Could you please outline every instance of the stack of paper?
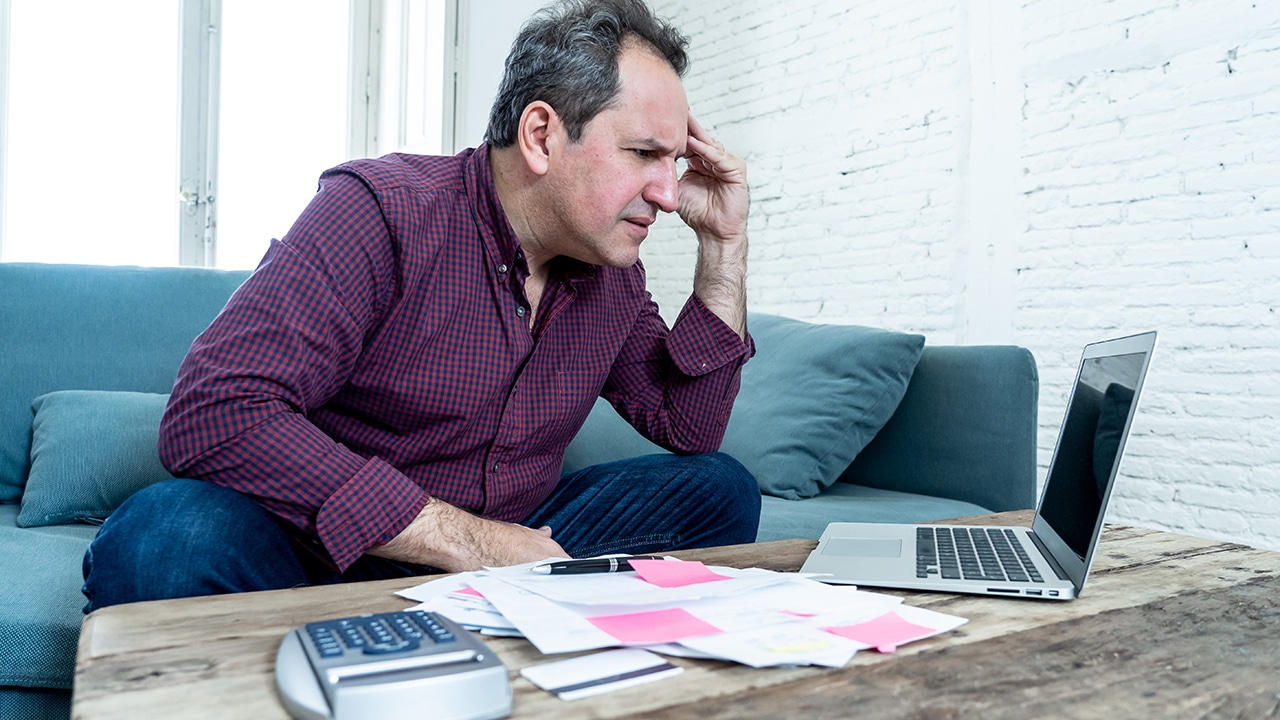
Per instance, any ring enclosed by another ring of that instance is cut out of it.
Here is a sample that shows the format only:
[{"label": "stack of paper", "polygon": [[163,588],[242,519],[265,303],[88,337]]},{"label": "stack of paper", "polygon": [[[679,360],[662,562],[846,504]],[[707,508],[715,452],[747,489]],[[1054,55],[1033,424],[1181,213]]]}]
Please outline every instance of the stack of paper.
[{"label": "stack of paper", "polygon": [[954,629],[967,621],[962,618],[902,604],[901,598],[857,590],[849,586],[830,586],[793,573],[705,566],[700,562],[669,560],[632,560],[633,572],[563,575],[538,574],[530,570],[539,563],[460,574],[425,583],[398,594],[421,603],[418,607],[444,615],[473,630],[492,635],[522,635],[546,655],[609,647],[638,646],[669,655],[725,659],[757,667],[807,664],[843,667],[860,648],[892,652],[897,646]]},{"label": "stack of paper", "polygon": [[680,674],[682,669],[645,650],[636,648],[625,648],[522,668],[520,674],[539,687],[565,700],[573,700],[647,683]]}]

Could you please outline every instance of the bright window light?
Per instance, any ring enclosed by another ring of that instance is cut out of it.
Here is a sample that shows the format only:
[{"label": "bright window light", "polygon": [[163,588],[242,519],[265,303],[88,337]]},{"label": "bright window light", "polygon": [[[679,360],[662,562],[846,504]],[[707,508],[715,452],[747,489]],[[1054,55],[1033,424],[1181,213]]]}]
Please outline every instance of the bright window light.
[{"label": "bright window light", "polygon": [[123,3],[94,0],[11,0],[10,72],[4,248],[3,261],[155,265],[176,264],[177,182],[178,3],[169,0],[132,0]]},{"label": "bright window light", "polygon": [[217,266],[224,268],[255,268],[272,238],[282,238],[315,193],[319,173],[346,160],[347,55],[349,12],[347,0],[224,0],[222,12],[221,95],[217,212]]}]

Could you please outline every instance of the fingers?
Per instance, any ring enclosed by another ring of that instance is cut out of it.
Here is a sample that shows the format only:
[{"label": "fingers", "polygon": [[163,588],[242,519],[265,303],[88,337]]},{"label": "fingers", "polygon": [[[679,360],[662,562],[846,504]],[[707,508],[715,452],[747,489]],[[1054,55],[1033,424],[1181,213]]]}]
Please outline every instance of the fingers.
[{"label": "fingers", "polygon": [[696,172],[714,177],[721,180],[742,180],[733,176],[744,174],[745,166],[741,160],[725,149],[724,145],[713,139],[690,112],[688,116],[688,135],[687,150],[685,156],[688,166]]},{"label": "fingers", "polygon": [[716,160],[715,156],[724,154],[723,146],[718,143],[711,137],[690,112],[688,116],[688,140],[685,158],[691,161],[702,159],[710,162],[705,164],[714,165]]},{"label": "fingers", "polygon": [[688,135],[693,138],[705,144],[711,143],[712,139],[690,111],[688,115]]}]

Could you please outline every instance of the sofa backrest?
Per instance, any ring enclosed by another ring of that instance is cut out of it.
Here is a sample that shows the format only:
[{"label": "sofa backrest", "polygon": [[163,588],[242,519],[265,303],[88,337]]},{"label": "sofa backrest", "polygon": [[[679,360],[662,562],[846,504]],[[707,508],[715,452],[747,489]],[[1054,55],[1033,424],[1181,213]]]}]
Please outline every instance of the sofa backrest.
[{"label": "sofa backrest", "polygon": [[250,275],[247,271],[223,271],[199,268],[150,268],[19,263],[0,263],[0,503],[19,500],[29,469],[33,399],[56,390],[119,390],[170,393],[179,365],[195,337],[212,321],[235,289]]},{"label": "sofa backrest", "polygon": [[1039,376],[1032,352],[1019,346],[943,346],[925,346],[906,392],[895,413],[840,478],[842,482],[962,500],[999,512],[1035,508]]}]

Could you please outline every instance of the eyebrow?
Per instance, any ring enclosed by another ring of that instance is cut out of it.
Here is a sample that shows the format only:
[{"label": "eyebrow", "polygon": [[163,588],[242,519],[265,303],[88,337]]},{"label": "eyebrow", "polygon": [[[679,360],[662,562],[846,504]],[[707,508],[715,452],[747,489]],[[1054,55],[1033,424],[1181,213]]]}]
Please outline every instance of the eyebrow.
[{"label": "eyebrow", "polygon": [[641,146],[643,149],[659,151],[664,154],[672,154],[679,155],[675,148],[661,142],[654,138],[642,138],[630,141],[630,145]]}]

